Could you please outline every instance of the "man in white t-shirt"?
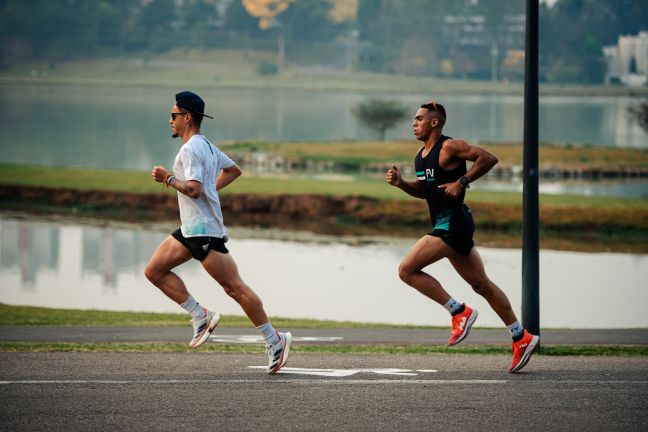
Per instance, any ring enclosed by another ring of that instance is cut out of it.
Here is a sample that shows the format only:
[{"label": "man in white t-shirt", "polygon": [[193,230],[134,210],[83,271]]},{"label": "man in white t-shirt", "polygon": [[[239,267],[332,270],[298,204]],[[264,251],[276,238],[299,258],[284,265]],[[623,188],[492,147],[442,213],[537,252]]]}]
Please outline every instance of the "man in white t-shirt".
[{"label": "man in white t-shirt", "polygon": [[277,332],[269,321],[259,297],[240,277],[236,264],[225,245],[227,241],[227,230],[223,222],[218,191],[231,183],[242,173],[239,167],[225,154],[200,134],[200,127],[203,117],[213,118],[204,113],[204,101],[196,94],[188,90],[176,94],[169,121],[174,139],[180,137],[183,144],[174,160],[173,175],[162,166],[155,166],[152,171],[153,180],[177,189],[181,223],[181,227],[165,239],[156,249],[145,270],[146,277],[166,295],[192,315],[194,335],[189,345],[194,348],[204,343],[220,320],[220,314],[209,310],[199,304],[190,294],[181,279],[171,270],[193,258],[199,260],[205,269],[241,307],[265,339],[269,358],[268,373],[275,373],[286,364],[292,339],[291,332]]}]

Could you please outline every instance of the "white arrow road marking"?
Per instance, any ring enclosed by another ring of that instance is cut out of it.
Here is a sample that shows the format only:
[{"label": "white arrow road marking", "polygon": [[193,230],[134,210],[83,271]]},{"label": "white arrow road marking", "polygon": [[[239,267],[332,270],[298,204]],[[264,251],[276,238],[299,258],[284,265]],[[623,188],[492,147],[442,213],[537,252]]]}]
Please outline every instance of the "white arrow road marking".
[{"label": "white arrow road marking", "polygon": [[[215,342],[234,343],[263,343],[265,339],[260,335],[218,335],[212,334],[210,337],[211,341]],[[337,337],[333,336],[329,337],[309,336],[293,336],[293,342],[335,342],[343,339],[343,337]]]},{"label": "white arrow road marking", "polygon": [[[329,377],[344,377],[351,376],[359,372],[355,370],[319,369],[293,368],[288,367],[284,367],[277,373],[282,374],[292,374],[311,375]],[[248,366],[249,368],[256,369],[267,369],[267,366]]]},{"label": "white arrow road marking", "polygon": [[[418,374],[409,369],[386,368],[366,369],[326,369],[300,368],[284,367],[277,373],[282,374],[289,374],[310,375],[330,377],[346,377],[361,373],[372,373],[382,375],[411,376],[417,376]],[[266,366],[247,366],[252,369],[266,369]],[[422,370],[416,372],[429,372],[427,373],[438,372],[435,370]]]}]

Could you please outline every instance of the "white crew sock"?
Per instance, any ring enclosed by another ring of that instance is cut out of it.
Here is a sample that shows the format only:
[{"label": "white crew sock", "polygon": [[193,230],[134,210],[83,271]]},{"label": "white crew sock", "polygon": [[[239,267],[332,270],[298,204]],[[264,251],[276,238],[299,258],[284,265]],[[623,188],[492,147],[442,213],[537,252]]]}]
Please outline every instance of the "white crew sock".
[{"label": "white crew sock", "polygon": [[261,334],[264,338],[267,344],[272,345],[276,345],[280,340],[279,335],[270,322],[268,322],[256,328]]},{"label": "white crew sock", "polygon": [[207,310],[203,307],[190,295],[186,301],[180,305],[184,310],[191,314],[194,319],[200,319],[204,317]]},{"label": "white crew sock", "polygon": [[451,297],[449,301],[444,305],[443,305],[450,314],[452,314],[461,308],[462,304],[458,302],[453,298]]}]

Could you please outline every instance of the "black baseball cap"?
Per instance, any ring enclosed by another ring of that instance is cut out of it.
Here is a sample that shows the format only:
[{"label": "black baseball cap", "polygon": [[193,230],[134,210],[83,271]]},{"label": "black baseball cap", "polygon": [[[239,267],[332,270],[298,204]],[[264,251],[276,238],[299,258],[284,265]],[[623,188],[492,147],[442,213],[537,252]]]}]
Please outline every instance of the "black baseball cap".
[{"label": "black baseball cap", "polygon": [[183,91],[175,94],[176,105],[180,108],[186,109],[191,112],[208,118],[212,119],[214,118],[204,113],[205,104],[203,100],[196,94],[190,91]]},{"label": "black baseball cap", "polygon": [[421,104],[421,108],[427,108],[427,109],[435,111],[445,119],[446,117],[446,112],[445,108],[442,104],[438,103],[433,99],[422,105]]}]

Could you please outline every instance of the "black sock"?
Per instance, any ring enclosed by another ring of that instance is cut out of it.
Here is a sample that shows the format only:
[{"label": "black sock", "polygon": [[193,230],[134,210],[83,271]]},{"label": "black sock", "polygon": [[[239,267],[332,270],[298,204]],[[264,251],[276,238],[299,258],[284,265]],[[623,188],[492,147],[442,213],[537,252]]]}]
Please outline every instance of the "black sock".
[{"label": "black sock", "polygon": [[462,304],[459,309],[458,309],[450,315],[454,316],[463,312],[464,312],[465,308],[465,306],[466,305]]}]

